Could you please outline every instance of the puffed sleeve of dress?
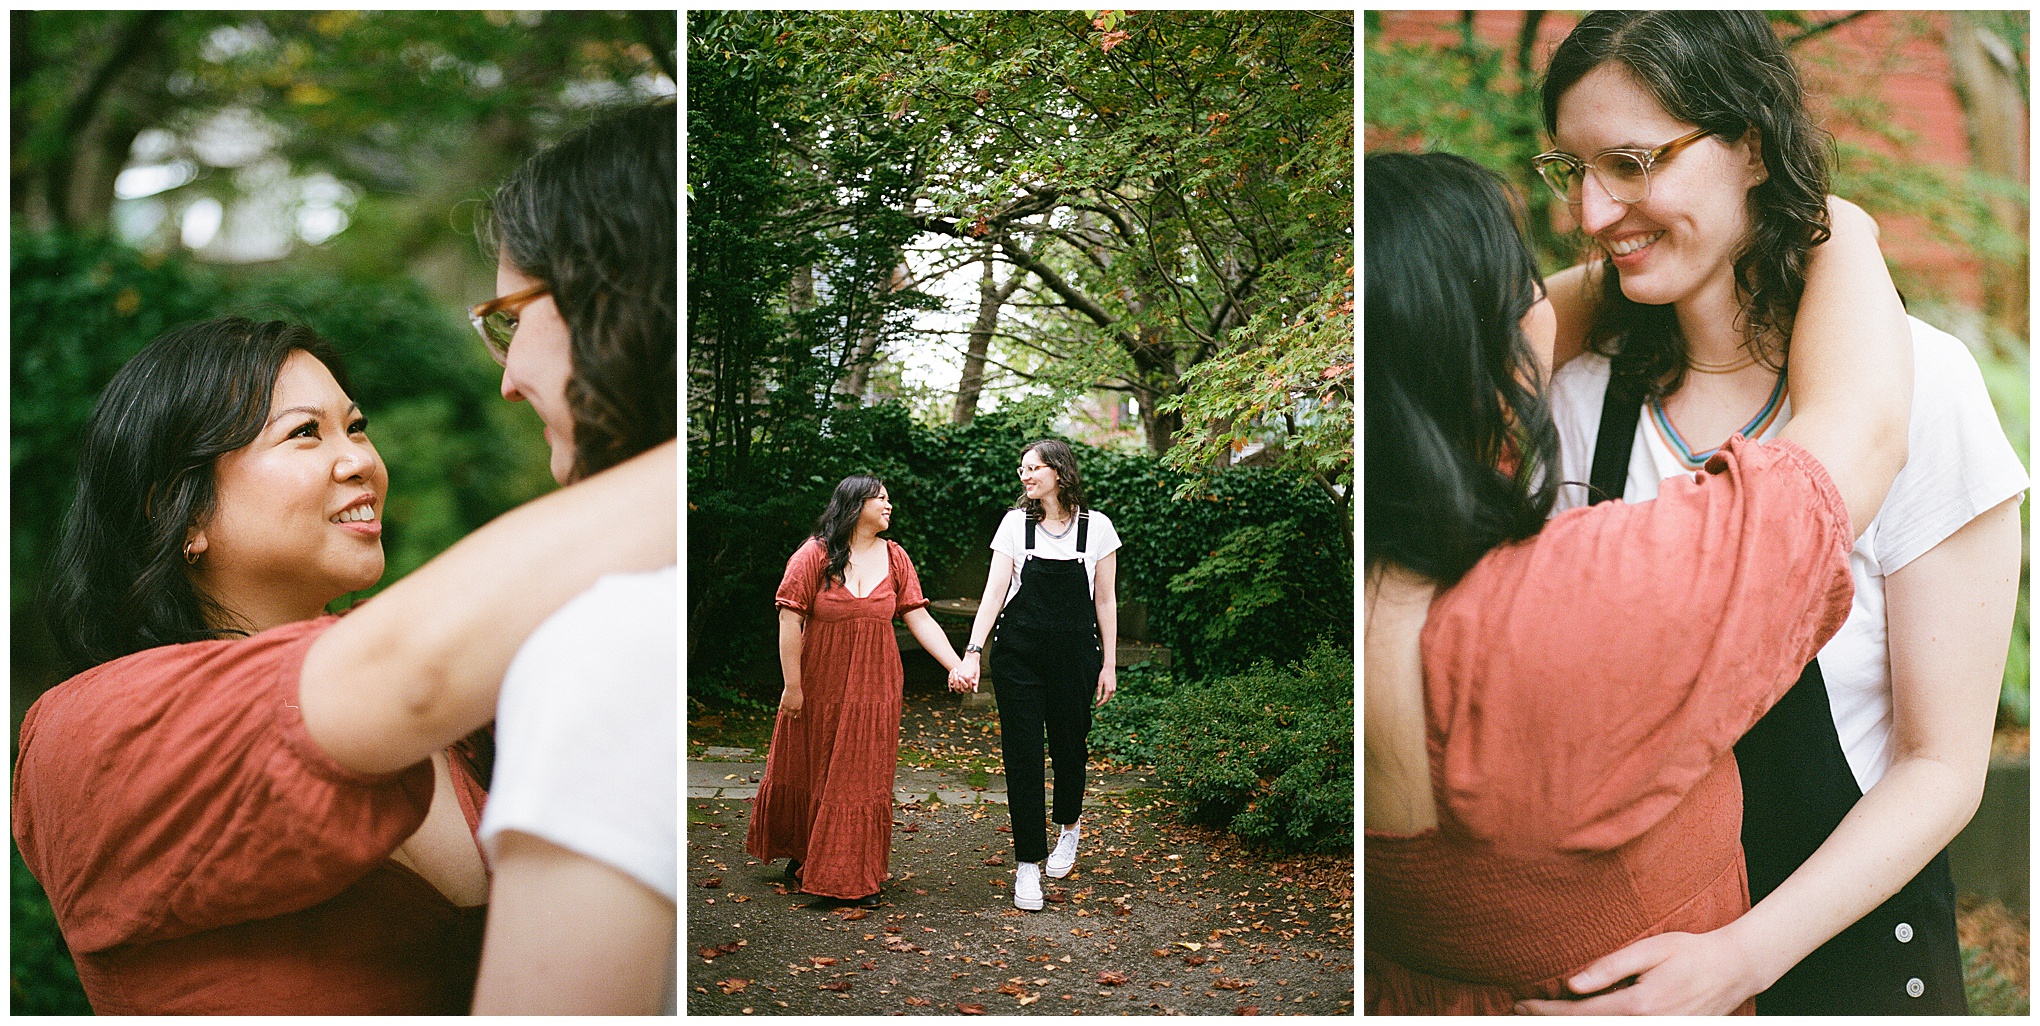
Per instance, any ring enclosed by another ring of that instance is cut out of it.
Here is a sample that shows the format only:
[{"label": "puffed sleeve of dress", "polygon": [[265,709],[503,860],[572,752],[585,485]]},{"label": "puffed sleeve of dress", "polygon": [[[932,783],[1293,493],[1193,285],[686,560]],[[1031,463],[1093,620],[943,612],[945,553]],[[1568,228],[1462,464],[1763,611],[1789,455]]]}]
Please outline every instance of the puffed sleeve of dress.
[{"label": "puffed sleeve of dress", "polygon": [[1536,537],[1495,550],[1433,604],[1422,635],[1431,767],[1442,826],[1513,851],[1593,852],[1616,848],[1659,822],[1796,680],[1803,667],[1845,620],[1854,593],[1846,559],[1852,543],[1847,510],[1825,471],[1809,453],[1787,440],[1759,446],[1736,437],[1693,476],[1665,480],[1658,499],[1633,504],[1612,502],[1561,514]]},{"label": "puffed sleeve of dress", "polygon": [[891,572],[896,583],[896,601],[894,614],[896,618],[914,610],[926,607],[929,603],[923,592],[911,559],[897,543],[887,541]]},{"label": "puffed sleeve of dress", "polygon": [[434,776],[430,760],[389,775],[364,775],[342,768],[323,752],[306,731],[298,705],[300,671],[307,649],[337,618],[323,617],[276,628],[244,639],[199,642],[149,649],[93,668],[45,693],[25,715],[13,789],[12,828],[23,859],[47,892],[66,941],[75,952],[176,938],[209,929],[288,914],[331,899],[379,865],[422,824],[433,797]]},{"label": "puffed sleeve of dress", "polygon": [[780,585],[775,595],[775,607],[787,609],[805,616],[812,612],[814,601],[822,589],[827,565],[827,557],[822,545],[810,537],[789,559]]}]

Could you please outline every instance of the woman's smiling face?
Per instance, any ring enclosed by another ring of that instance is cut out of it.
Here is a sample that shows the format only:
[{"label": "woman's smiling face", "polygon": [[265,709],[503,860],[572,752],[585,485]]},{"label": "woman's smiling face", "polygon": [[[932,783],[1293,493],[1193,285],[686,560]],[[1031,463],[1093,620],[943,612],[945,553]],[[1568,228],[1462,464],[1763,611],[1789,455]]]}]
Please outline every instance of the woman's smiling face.
[{"label": "woman's smiling face", "polygon": [[323,363],[308,353],[295,350],[279,369],[266,422],[250,444],[220,457],[215,464],[215,506],[212,515],[192,532],[191,547],[199,558],[192,574],[201,587],[228,609],[265,627],[280,614],[290,619],[318,609],[340,595],[372,586],[383,575],[382,510],[388,487],[387,470],[366,434],[366,420]]},{"label": "woman's smiling face", "polygon": [[[1755,138],[1729,143],[1710,135],[1658,161],[1650,171],[1649,195],[1639,203],[1617,203],[1590,172],[1580,184],[1581,204],[1569,208],[1583,230],[1599,244],[1619,274],[1623,293],[1634,302],[1656,305],[1676,303],[1716,290],[1733,290],[1732,261],[1748,230],[1748,191],[1765,178]],[[1609,148],[1651,150],[1692,132],[1698,127],[1669,115],[1626,67],[1610,61],[1591,70],[1558,100],[1554,138],[1558,149],[1586,160]]]},{"label": "woman's smiling face", "polygon": [[860,524],[875,532],[881,532],[889,528],[893,508],[887,491],[882,485],[877,494],[865,500],[860,509]]},{"label": "woman's smiling face", "polygon": [[1030,449],[1023,455],[1018,471],[1025,495],[1030,499],[1040,501],[1046,497],[1056,495],[1059,476],[1053,468],[1046,465],[1035,450]]}]

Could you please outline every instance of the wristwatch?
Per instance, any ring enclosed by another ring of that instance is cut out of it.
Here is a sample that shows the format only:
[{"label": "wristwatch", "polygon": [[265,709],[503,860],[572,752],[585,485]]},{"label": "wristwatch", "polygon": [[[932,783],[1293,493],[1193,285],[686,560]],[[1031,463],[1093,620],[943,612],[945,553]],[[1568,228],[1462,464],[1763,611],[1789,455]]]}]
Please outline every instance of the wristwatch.
[{"label": "wristwatch", "polygon": [[966,646],[965,655],[975,654],[982,651],[982,646],[974,643]]}]

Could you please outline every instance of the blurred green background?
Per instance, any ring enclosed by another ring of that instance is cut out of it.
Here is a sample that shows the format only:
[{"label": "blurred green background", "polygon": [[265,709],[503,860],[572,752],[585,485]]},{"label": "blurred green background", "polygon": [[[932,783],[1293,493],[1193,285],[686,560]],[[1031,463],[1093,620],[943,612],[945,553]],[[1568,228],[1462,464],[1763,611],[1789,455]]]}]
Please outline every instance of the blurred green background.
[{"label": "blurred green background", "polygon": [[[610,106],[675,93],[677,24],[673,12],[15,12],[11,16],[12,738],[29,703],[59,679],[52,641],[32,601],[57,526],[72,497],[77,438],[101,389],[126,359],[167,328],[226,313],[307,322],[341,349],[392,481],[386,512],[387,586],[493,516],[553,487],[537,416],[499,398],[499,372],[465,322],[465,307],[494,295],[494,259],[475,242],[473,215],[499,181],[537,150]],[[13,856],[10,1010],[14,1013],[89,1013],[41,892]]]}]

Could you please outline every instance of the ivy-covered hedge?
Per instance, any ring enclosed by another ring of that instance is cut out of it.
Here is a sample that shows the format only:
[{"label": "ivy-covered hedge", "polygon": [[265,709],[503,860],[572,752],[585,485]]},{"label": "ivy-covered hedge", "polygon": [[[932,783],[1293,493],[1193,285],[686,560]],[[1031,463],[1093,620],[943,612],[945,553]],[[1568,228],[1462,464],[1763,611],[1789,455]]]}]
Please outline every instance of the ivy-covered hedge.
[{"label": "ivy-covered hedge", "polygon": [[[1019,492],[1016,469],[1022,445],[1048,433],[1041,426],[998,414],[979,416],[970,425],[929,427],[914,422],[903,407],[889,404],[835,412],[802,444],[755,455],[752,467],[728,483],[689,478],[689,689],[691,697],[759,701],[778,695],[776,673],[746,680],[745,668],[771,656],[775,628],[772,599],[787,558],[808,534],[838,480],[852,473],[873,473],[885,480],[896,510],[889,535],[910,553],[926,586],[977,559]],[[1202,676],[1245,668],[1258,660],[1295,660],[1321,634],[1351,638],[1351,557],[1345,513],[1322,492],[1273,469],[1243,468],[1220,474],[1185,500],[1175,496],[1184,477],[1145,455],[1112,452],[1075,445],[1089,503],[1111,517],[1123,540],[1118,565],[1120,599],[1147,604],[1149,636],[1174,650],[1181,674]]]}]

